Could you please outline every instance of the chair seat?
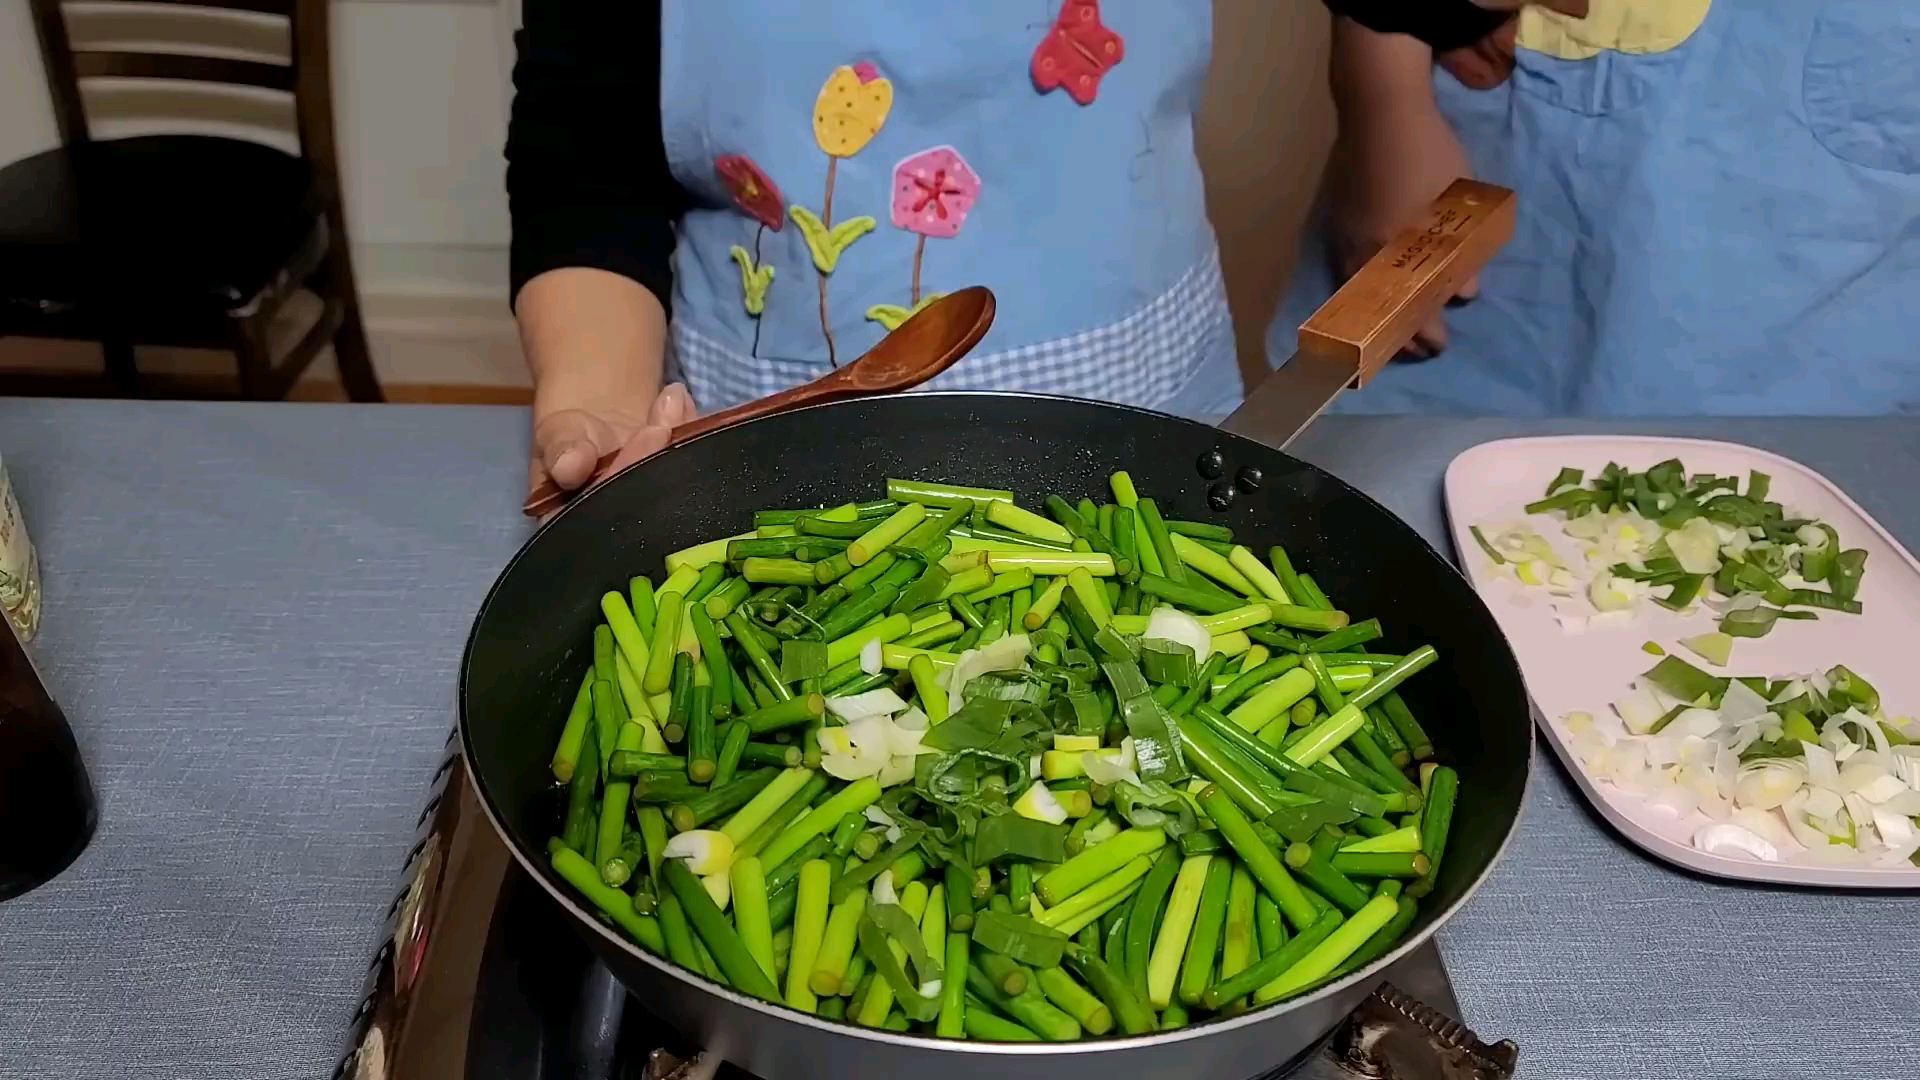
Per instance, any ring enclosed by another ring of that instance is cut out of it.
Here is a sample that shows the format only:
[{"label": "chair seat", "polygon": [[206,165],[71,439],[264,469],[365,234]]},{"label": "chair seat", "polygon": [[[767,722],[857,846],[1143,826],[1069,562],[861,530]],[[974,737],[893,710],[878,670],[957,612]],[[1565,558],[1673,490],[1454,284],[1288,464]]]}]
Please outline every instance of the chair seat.
[{"label": "chair seat", "polygon": [[256,298],[315,236],[320,220],[306,163],[281,151],[245,141],[213,137],[167,135],[83,143],[29,157],[0,169],[0,307],[47,313],[93,308],[161,312],[177,317],[229,312]]}]

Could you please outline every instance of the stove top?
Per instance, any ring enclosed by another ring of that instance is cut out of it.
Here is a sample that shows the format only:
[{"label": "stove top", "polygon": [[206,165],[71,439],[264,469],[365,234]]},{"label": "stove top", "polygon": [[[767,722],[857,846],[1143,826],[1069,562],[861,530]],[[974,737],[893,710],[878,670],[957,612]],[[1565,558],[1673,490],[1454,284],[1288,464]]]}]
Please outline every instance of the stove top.
[{"label": "stove top", "polygon": [[[391,930],[368,972],[369,985],[335,1080],[753,1080],[748,1073],[699,1053],[627,993],[569,925],[557,905],[512,859],[480,809],[457,753],[449,753],[421,819],[421,837],[407,860],[407,886],[389,907]],[[1255,1080],[1509,1080],[1518,1050],[1509,1041],[1488,1047],[1456,1020],[1458,1006],[1438,950],[1429,942],[1386,971],[1381,987],[1332,1035],[1297,1059],[1277,1064]]]}]

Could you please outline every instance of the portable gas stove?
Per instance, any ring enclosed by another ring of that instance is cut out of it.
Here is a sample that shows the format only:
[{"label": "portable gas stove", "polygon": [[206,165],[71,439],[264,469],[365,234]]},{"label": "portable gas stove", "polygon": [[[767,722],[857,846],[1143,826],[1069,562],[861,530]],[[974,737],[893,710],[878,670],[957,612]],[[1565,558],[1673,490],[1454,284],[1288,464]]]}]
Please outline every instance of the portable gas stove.
[{"label": "portable gas stove", "polygon": [[[697,1052],[628,993],[572,930],[553,902],[514,862],[482,812],[452,738],[448,756],[438,772],[405,873],[407,884],[389,908],[389,929],[374,959],[336,1080],[753,1080],[750,1074]],[[1381,986],[1331,1036],[1299,1058],[1278,1064],[1254,1080],[1509,1080],[1518,1050],[1510,1041],[1488,1046],[1454,1018],[1459,1011],[1440,953],[1430,942],[1389,969]]]}]

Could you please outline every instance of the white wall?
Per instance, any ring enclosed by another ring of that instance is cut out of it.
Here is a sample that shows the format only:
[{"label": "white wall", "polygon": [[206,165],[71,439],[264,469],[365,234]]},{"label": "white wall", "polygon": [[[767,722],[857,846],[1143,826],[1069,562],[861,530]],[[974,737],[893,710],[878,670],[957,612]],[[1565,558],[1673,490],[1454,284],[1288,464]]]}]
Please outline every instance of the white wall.
[{"label": "white wall", "polygon": [[0,0],[0,162],[8,162],[58,145],[58,137],[53,118],[30,14],[26,0]]},{"label": "white wall", "polygon": [[[334,84],[346,206],[363,289],[371,303],[385,297],[505,298],[508,229],[502,153],[508,95],[508,11],[485,2],[337,0],[334,10]],[[26,0],[0,0],[0,162],[12,161],[58,144]],[[136,99],[153,106],[157,85],[147,82],[89,94],[90,109],[102,134],[124,134],[157,126],[115,115]],[[233,131],[235,125],[202,117],[188,128]],[[112,35],[116,41],[158,36],[144,28]],[[261,128],[262,141],[284,143],[285,133]],[[149,23],[179,11],[156,10]]]},{"label": "white wall", "polygon": [[347,1],[336,7],[336,95],[344,190],[366,292],[411,295],[452,291],[505,298],[509,228],[504,189],[504,146],[509,89],[510,37],[500,10],[487,4]]},{"label": "white wall", "polygon": [[[377,358],[383,372],[403,381],[525,381],[505,303],[508,229],[502,159],[516,0],[335,0],[335,87],[347,210]],[[1215,62],[1200,123],[1200,155],[1209,176],[1210,206],[1221,241],[1244,359],[1256,367],[1266,322],[1291,264],[1293,241],[1317,182],[1332,127],[1323,74],[1327,17],[1319,0],[1216,0]],[[0,163],[58,144],[25,0],[0,0]],[[459,369],[473,357],[486,357],[466,379]],[[151,99],[155,84],[145,83],[139,92]]]}]

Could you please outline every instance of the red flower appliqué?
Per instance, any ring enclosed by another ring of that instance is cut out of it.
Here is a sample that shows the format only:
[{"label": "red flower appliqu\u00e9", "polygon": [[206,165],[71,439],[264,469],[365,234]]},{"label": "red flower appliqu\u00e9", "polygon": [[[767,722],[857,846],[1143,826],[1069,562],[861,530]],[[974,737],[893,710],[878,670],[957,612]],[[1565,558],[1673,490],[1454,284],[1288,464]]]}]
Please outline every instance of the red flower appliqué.
[{"label": "red flower appliqu\u00e9", "polygon": [[784,199],[779,189],[760,167],[744,155],[723,155],[715,161],[715,170],[721,181],[739,207],[762,224],[776,231],[780,230],[785,222]]},{"label": "red flower appliqu\u00e9", "polygon": [[1043,94],[1062,87],[1080,106],[1091,105],[1096,98],[1101,79],[1125,57],[1123,37],[1102,24],[1098,0],[1064,0],[1055,25],[1035,51],[1031,63],[1031,75],[1036,88]]}]

